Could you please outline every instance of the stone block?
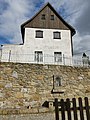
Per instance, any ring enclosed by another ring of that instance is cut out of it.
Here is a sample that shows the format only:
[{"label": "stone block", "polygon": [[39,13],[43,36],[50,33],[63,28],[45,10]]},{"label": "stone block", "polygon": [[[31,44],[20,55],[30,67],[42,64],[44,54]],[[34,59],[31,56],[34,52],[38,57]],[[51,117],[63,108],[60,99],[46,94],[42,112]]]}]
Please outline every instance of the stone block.
[{"label": "stone block", "polygon": [[[3,79],[3,76],[0,75],[0,81],[4,80]],[[1,71],[0,70],[0,72],[1,72]]]},{"label": "stone block", "polygon": [[2,112],[3,115],[8,115],[8,111],[4,109]]},{"label": "stone block", "polygon": [[90,72],[88,72],[88,76],[90,76]]},{"label": "stone block", "polygon": [[24,98],[30,99],[31,95],[26,93],[24,93]]},{"label": "stone block", "polygon": [[32,100],[30,103],[30,107],[33,108],[38,106],[38,101],[36,101]]},{"label": "stone block", "polygon": [[5,86],[5,88],[11,88],[12,87],[12,83],[7,83]]},{"label": "stone block", "polygon": [[21,88],[21,92],[25,92],[24,93],[28,91],[28,89],[26,88]]},{"label": "stone block", "polygon": [[24,96],[24,94],[20,92],[16,92],[18,93],[15,93],[15,97],[18,99],[25,97]]},{"label": "stone block", "polygon": [[44,113],[49,111],[49,109],[47,108],[40,107],[38,111],[40,112],[38,113]]},{"label": "stone block", "polygon": [[85,92],[86,93],[90,93],[90,88],[87,88]]},{"label": "stone block", "polygon": [[79,84],[78,89],[84,89],[84,86],[81,84]]},{"label": "stone block", "polygon": [[0,93],[0,99],[2,97],[3,98],[5,94],[4,93]]},{"label": "stone block", "polygon": [[18,78],[18,74],[15,70],[14,72],[13,70],[12,77],[17,78]]},{"label": "stone block", "polygon": [[33,96],[32,94],[32,99],[36,101],[39,101],[40,97],[38,94],[34,94]]},{"label": "stone block", "polygon": [[4,104],[4,102],[2,101],[0,101],[0,108],[3,108]]},{"label": "stone block", "polygon": [[5,71],[5,73],[10,74],[12,73],[12,69],[10,68],[6,68]]},{"label": "stone block", "polygon": [[38,108],[32,108],[32,110],[31,108],[29,112],[32,113],[38,113]]},{"label": "stone block", "polygon": [[44,76],[42,75],[38,75],[36,76],[38,80],[43,80],[44,78]]},{"label": "stone block", "polygon": [[3,88],[4,88],[4,84],[6,84],[2,82],[1,84],[0,82],[0,89]]},{"label": "stone block", "polygon": [[81,76],[79,76],[78,79],[81,80],[84,78]]}]

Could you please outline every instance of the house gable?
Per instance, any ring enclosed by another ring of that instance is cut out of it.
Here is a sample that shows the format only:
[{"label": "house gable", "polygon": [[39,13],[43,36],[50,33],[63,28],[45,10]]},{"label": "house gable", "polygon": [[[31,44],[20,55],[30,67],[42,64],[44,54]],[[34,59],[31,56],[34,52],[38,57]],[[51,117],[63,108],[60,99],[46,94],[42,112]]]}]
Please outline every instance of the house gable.
[{"label": "house gable", "polygon": [[[69,29],[64,23],[58,16],[51,8],[50,5],[46,5],[48,6],[44,6],[46,7],[44,8],[31,20],[27,23],[26,24],[24,27],[26,28],[27,27],[34,28],[38,28],[53,29],[63,29],[68,30]],[[42,19],[43,15],[45,15],[45,19]],[[53,18],[55,19],[51,20],[51,16],[55,17]]]},{"label": "house gable", "polygon": [[[50,4],[51,3],[47,3],[35,16],[21,25],[21,30],[23,41],[24,43],[24,38],[25,28],[39,28],[43,29],[41,28],[46,29],[57,29],[70,30],[71,31],[71,35],[74,35],[75,33],[75,29],[62,19],[62,18]],[[45,19],[42,19],[42,17],[45,17]],[[54,17],[54,19],[51,19],[51,17]]]}]

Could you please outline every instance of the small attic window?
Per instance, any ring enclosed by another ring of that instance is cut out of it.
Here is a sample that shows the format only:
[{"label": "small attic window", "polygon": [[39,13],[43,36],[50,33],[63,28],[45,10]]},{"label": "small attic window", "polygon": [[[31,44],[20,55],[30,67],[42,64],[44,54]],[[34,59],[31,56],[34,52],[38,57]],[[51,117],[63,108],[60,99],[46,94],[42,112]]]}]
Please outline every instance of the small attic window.
[{"label": "small attic window", "polygon": [[51,20],[54,20],[54,15],[51,15]]},{"label": "small attic window", "polygon": [[44,20],[45,20],[45,14],[42,14],[41,19]]}]

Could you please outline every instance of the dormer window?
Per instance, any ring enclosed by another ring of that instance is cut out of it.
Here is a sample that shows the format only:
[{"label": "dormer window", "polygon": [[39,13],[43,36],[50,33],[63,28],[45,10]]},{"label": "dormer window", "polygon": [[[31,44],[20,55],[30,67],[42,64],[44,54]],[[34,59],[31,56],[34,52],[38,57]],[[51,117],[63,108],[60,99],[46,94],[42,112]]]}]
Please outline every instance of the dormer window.
[{"label": "dormer window", "polygon": [[53,33],[53,38],[56,39],[61,39],[61,32],[56,32],[58,31],[54,32]]},{"label": "dormer window", "polygon": [[54,20],[54,15],[51,15],[51,20]]},{"label": "dormer window", "polygon": [[41,19],[44,20],[45,20],[45,14],[42,14]]},{"label": "dormer window", "polygon": [[37,30],[36,33],[36,38],[43,38],[43,31],[39,30]]}]

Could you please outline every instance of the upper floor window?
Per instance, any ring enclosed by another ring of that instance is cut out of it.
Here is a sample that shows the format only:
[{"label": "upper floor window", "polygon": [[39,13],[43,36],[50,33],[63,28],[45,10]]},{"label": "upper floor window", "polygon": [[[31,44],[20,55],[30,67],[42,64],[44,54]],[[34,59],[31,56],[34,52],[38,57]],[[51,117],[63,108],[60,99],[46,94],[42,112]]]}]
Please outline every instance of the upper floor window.
[{"label": "upper floor window", "polygon": [[37,30],[36,33],[36,38],[43,38],[43,31]]},{"label": "upper floor window", "polygon": [[45,20],[45,14],[42,14],[41,19],[44,20]]},{"label": "upper floor window", "polygon": [[62,62],[62,52],[54,52],[54,61],[57,62]]},{"label": "upper floor window", "polygon": [[54,20],[54,15],[51,15],[51,20]]},{"label": "upper floor window", "polygon": [[56,39],[61,39],[61,33],[59,32],[53,32],[53,38]]},{"label": "upper floor window", "polygon": [[43,62],[43,52],[41,51],[35,51],[35,58],[34,58],[36,62]]}]

